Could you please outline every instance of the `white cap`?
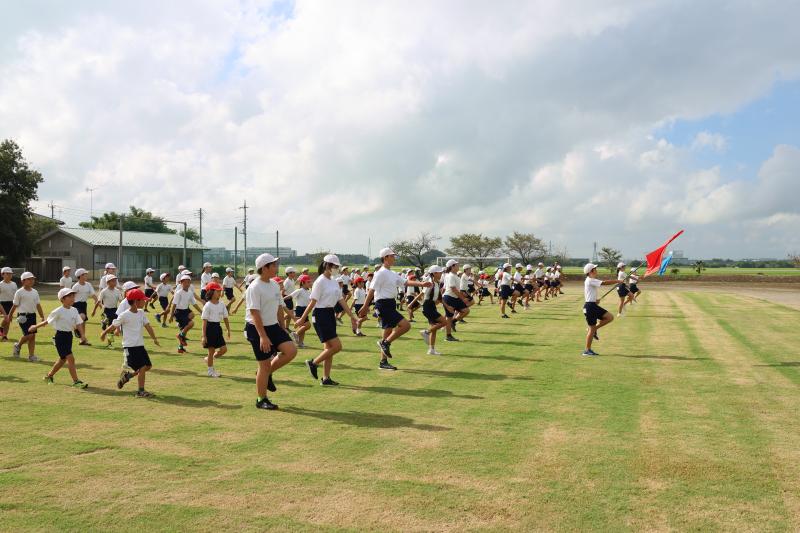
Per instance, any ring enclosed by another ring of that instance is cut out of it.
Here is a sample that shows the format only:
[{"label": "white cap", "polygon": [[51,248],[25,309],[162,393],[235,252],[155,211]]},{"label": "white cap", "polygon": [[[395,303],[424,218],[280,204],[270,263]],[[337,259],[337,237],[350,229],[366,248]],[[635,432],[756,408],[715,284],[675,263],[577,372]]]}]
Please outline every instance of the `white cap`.
[{"label": "white cap", "polygon": [[58,299],[61,300],[65,297],[71,294],[75,294],[77,292],[76,291],[70,288],[63,288],[58,291]]},{"label": "white cap", "polygon": [[451,259],[446,262],[446,267],[448,268],[453,266],[454,265],[458,264],[458,261],[454,259]]},{"label": "white cap", "polygon": [[106,278],[106,282],[113,280],[117,280],[118,279],[117,276],[113,275],[108,275]]},{"label": "white cap", "polygon": [[146,271],[146,273],[154,272],[156,271],[152,268],[147,268]]},{"label": "white cap", "polygon": [[532,270],[533,268],[534,267],[530,264],[528,264],[526,268],[528,270]]},{"label": "white cap", "polygon": [[623,262],[619,262],[617,265],[617,268],[621,268],[627,265]]},{"label": "white cap", "polygon": [[467,263],[468,264],[463,265],[463,267],[461,268],[465,269],[463,270],[470,269],[472,268],[471,264]]},{"label": "white cap", "polygon": [[160,273],[159,279],[163,282],[165,279],[169,274],[165,272],[161,274]]},{"label": "white cap", "polygon": [[302,269],[302,272],[307,272],[310,270],[308,269],[310,268],[306,267]]},{"label": "white cap", "polygon": [[82,268],[78,268],[75,272],[75,276],[78,277],[88,273],[88,272],[86,269]]},{"label": "white cap", "polygon": [[504,263],[502,269],[505,270],[506,268],[510,268],[512,265],[509,263]]},{"label": "white cap", "polygon": [[438,265],[433,265],[429,268],[429,272],[432,274],[435,273],[439,273],[443,272],[444,268]]},{"label": "white cap", "polygon": [[557,265],[555,268],[558,270],[561,270],[562,266],[561,268],[561,265]]},{"label": "white cap", "polygon": [[260,254],[256,259],[255,264],[256,269],[260,269],[264,266],[274,262],[277,260],[274,256],[268,253]]},{"label": "white cap", "polygon": [[520,263],[516,263],[515,268],[521,268],[524,266]]},{"label": "white cap", "polygon": [[248,268],[249,273],[250,272],[254,272],[252,271],[256,270],[252,267]]},{"label": "white cap", "polygon": [[227,267],[225,271],[227,272],[225,273],[234,272],[233,268],[229,267]]},{"label": "white cap", "polygon": [[203,268],[212,267],[212,264],[210,262],[206,262],[203,264]]},{"label": "white cap", "polygon": [[186,269],[185,269],[181,271],[181,275],[186,275],[191,276],[192,272]]},{"label": "white cap", "polygon": [[395,251],[388,247],[387,247],[380,250],[378,257],[383,258],[390,255],[397,255]]},{"label": "white cap", "polygon": [[479,274],[483,274],[485,273],[484,270],[479,270]]},{"label": "white cap", "polygon": [[324,256],[323,260],[324,262],[333,264],[337,266],[341,266],[341,262],[338,257],[334,254],[329,254],[325,256]]},{"label": "white cap", "polygon": [[583,270],[584,274],[588,275],[588,274],[598,266],[592,263],[588,263],[584,266]]},{"label": "white cap", "polygon": [[29,272],[25,272],[21,275],[20,279],[23,280],[29,279],[31,278],[35,278],[35,276],[33,273]]},{"label": "white cap", "polygon": [[133,289],[138,288],[138,284],[132,281],[129,281],[124,283],[122,287],[123,291],[127,291]]},{"label": "white cap", "polygon": [[13,274],[13,270],[9,267],[3,267],[1,271],[0,270],[0,274],[4,274],[9,273]]},{"label": "white cap", "polygon": [[70,266],[65,266],[62,268],[62,272],[64,272],[72,269],[71,268]]},{"label": "white cap", "polygon": [[369,267],[369,265],[364,265],[363,267],[364,269],[368,269]]},{"label": "white cap", "polygon": [[105,268],[106,269],[116,269],[116,266],[112,263],[106,263]]},{"label": "white cap", "polygon": [[217,272],[213,272],[211,275],[212,278],[219,278],[220,276]]},{"label": "white cap", "polygon": [[542,267],[540,266],[544,266],[545,265],[541,262],[539,262],[538,265],[538,266]]},{"label": "white cap", "polygon": [[290,267],[286,267],[285,272],[287,274],[296,272],[296,269],[292,266],[288,266]]},{"label": "white cap", "polygon": [[179,265],[178,270],[181,271],[185,270],[187,268],[183,265]]},{"label": "white cap", "polygon": [[191,281],[191,276],[183,274],[179,277],[179,280],[177,281],[181,282],[185,280],[187,280]]}]

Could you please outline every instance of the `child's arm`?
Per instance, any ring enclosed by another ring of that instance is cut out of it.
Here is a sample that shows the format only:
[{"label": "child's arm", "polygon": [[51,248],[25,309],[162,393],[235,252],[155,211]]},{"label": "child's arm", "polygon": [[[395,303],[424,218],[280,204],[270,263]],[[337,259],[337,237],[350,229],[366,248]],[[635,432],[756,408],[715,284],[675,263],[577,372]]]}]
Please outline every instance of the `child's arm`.
[{"label": "child's arm", "polygon": [[45,320],[45,316],[41,305],[40,303],[36,305],[39,316],[43,320]]},{"label": "child's arm", "polygon": [[82,343],[87,341],[85,334],[85,325],[82,321],[77,327],[78,332],[79,332]]},{"label": "child's arm", "polygon": [[102,331],[100,337],[100,341],[104,341],[107,334],[112,332],[114,329],[113,334],[116,335],[119,333],[119,327],[112,324]]},{"label": "child's arm", "polygon": [[202,314],[202,310],[197,303],[195,303],[193,304],[194,308],[198,311],[198,313]]},{"label": "child's arm", "polygon": [[4,320],[4,324],[8,324],[13,316],[15,311],[17,310],[17,305],[12,305],[12,307]]},{"label": "child's arm", "polygon": [[41,322],[33,325],[29,327],[28,331],[31,333],[35,333],[38,329],[47,325],[48,324],[47,320],[45,320]]},{"label": "child's arm", "polygon": [[92,310],[91,316],[94,317],[96,312],[97,308],[101,305],[99,300],[97,299],[95,299],[95,304]]},{"label": "child's arm", "polygon": [[160,346],[158,339],[155,334],[153,329],[150,325],[149,323],[144,325],[145,328],[149,334],[153,341],[156,346]]},{"label": "child's arm", "polygon": [[226,316],[224,319],[224,321],[227,332],[227,337],[229,341],[231,337],[231,332],[230,327],[229,320]]},{"label": "child's arm", "polygon": [[206,332],[207,330],[207,326],[208,320],[206,319],[202,319],[202,329],[201,340],[201,344],[206,344],[207,340]]}]

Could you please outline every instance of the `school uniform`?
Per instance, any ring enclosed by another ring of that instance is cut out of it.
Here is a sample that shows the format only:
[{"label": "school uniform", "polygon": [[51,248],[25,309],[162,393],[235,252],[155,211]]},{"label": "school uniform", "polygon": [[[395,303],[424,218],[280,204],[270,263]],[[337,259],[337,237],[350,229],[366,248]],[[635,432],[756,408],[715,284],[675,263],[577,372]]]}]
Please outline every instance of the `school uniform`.
[{"label": "school uniform", "polygon": [[144,292],[147,297],[150,298],[153,296],[154,292],[153,277],[148,274],[143,278],[144,286]]},{"label": "school uniform", "polygon": [[626,284],[627,276],[624,271],[619,271],[617,276],[619,283],[617,287],[617,292],[620,298],[626,297],[630,292]]},{"label": "school uniform", "polygon": [[511,274],[507,272],[503,271],[499,279],[500,299],[508,299],[513,293],[511,285],[512,279]]},{"label": "school uniform", "polygon": [[310,298],[310,290],[300,287],[302,288],[295,289],[290,295],[292,299],[295,303],[295,313],[297,317],[301,317],[304,312],[309,304]]},{"label": "school uniform", "polygon": [[520,293],[521,295],[524,291],[524,288],[522,282],[522,273],[518,271],[517,271],[513,273],[514,290]]},{"label": "school uniform", "polygon": [[467,294],[467,300],[473,301],[472,292],[474,292],[474,288],[472,285],[472,277],[464,272],[460,278],[460,290]]},{"label": "school uniform", "polygon": [[537,268],[534,273],[534,277],[536,281],[538,287],[541,287],[545,285],[545,271],[541,268]]},{"label": "school uniform", "polygon": [[182,329],[186,327],[190,321],[189,315],[190,313],[189,305],[196,305],[196,300],[193,289],[185,290],[181,287],[174,292],[172,303],[175,307],[174,315],[180,329]]},{"label": "school uniform", "polygon": [[67,276],[62,276],[59,281],[59,287],[62,288],[71,288],[74,283],[73,279],[71,277]]},{"label": "school uniform", "polygon": [[226,298],[230,301],[234,299],[234,288],[236,284],[235,277],[226,274],[222,281],[222,285]]},{"label": "school uniform", "polygon": [[78,311],[73,307],[67,308],[60,306],[52,311],[48,316],[46,320],[49,325],[55,330],[53,341],[60,359],[64,359],[72,353],[73,330],[83,322]]},{"label": "school uniform", "polygon": [[158,297],[159,302],[163,310],[166,311],[169,305],[168,296],[172,290],[171,286],[164,283],[160,283],[155,290]]},{"label": "school uniform", "polygon": [[404,318],[398,311],[395,302],[395,293],[406,284],[398,273],[386,268],[382,268],[373,275],[373,280],[370,288],[374,290],[375,307],[380,317],[382,329],[390,329],[396,327]]},{"label": "school uniform", "polygon": [[363,288],[357,287],[354,290],[354,302],[353,306],[356,313],[359,313],[365,303],[367,294],[367,290]]},{"label": "school uniform", "polygon": [[489,284],[489,283],[488,279],[481,279],[479,280],[480,290],[480,295],[484,297],[486,297],[490,296],[490,293],[488,288]]},{"label": "school uniform", "polygon": [[343,274],[339,277],[342,283],[342,293],[345,297],[350,294],[350,286],[352,282],[351,276],[347,274]]},{"label": "school uniform", "polygon": [[123,295],[119,288],[115,287],[113,289],[107,287],[99,292],[98,298],[104,309],[104,313],[109,324],[113,322],[117,317],[118,306],[122,300]]},{"label": "school uniform", "polygon": [[109,276],[114,275],[112,274],[107,273],[100,277],[99,286],[98,290],[101,290],[107,287],[107,280]]},{"label": "school uniform", "polygon": [[557,271],[553,273],[553,279],[554,287],[558,288],[561,284],[560,278],[561,276],[561,271]]},{"label": "school uniform", "polygon": [[92,285],[88,282],[83,283],[77,282],[72,286],[72,290],[75,291],[75,298],[73,306],[81,314],[88,317],[87,308],[87,304],[89,297],[95,296],[95,291]]},{"label": "school uniform", "polygon": [[524,289],[527,290],[530,294],[534,289],[533,284],[534,278],[531,272],[529,270],[528,272],[524,277],[523,275]]},{"label": "school uniform", "polygon": [[258,278],[259,277],[255,274],[247,274],[244,279],[244,284],[246,290],[250,285],[251,285],[254,280]]},{"label": "school uniform", "polygon": [[200,278],[201,288],[200,297],[202,301],[206,301],[206,291],[205,287],[213,281],[212,273],[203,272]]},{"label": "school uniform", "polygon": [[295,290],[296,285],[294,281],[288,277],[284,280],[283,285],[284,293],[286,296],[284,299],[284,303],[287,309],[294,310],[294,303],[293,299],[291,295]]},{"label": "school uniform", "polygon": [[419,291],[417,287],[413,286],[407,286],[405,292],[406,302],[410,309],[415,309],[419,307],[419,303],[414,303],[412,308],[412,303],[415,299]]},{"label": "school uniform", "polygon": [[638,289],[638,284],[639,276],[635,274],[631,273],[629,277],[630,283],[629,287],[629,291],[634,294],[638,293],[641,289]]},{"label": "school uniform", "polygon": [[144,345],[144,339],[143,334],[144,326],[149,324],[146,313],[141,310],[134,312],[130,309],[120,313],[117,319],[113,321],[112,325],[121,329],[123,338],[123,366],[136,371],[146,366],[152,366],[148,353]]},{"label": "school uniform", "polygon": [[584,284],[585,294],[585,302],[583,311],[586,321],[589,326],[593,326],[608,312],[597,304],[597,295],[598,289],[602,284],[601,280],[594,278],[586,277]]},{"label": "school uniform", "polygon": [[[256,360],[267,360],[276,355],[278,346],[285,342],[291,342],[289,335],[278,323],[278,310],[282,302],[279,284],[272,280],[263,281],[258,277],[250,285],[245,293],[246,305],[246,313],[245,317],[246,325],[246,336],[252,347]],[[259,311],[264,329],[273,347],[270,352],[262,352],[260,348],[260,338],[252,317],[251,310]]]},{"label": "school uniform", "polygon": [[336,307],[339,301],[342,297],[342,293],[338,281],[320,274],[315,281],[310,292],[310,299],[316,300],[316,304],[313,311],[314,323],[314,328],[321,342],[326,342],[338,337],[336,330]]},{"label": "school uniform", "polygon": [[437,307],[437,302],[440,295],[439,283],[434,282],[432,286],[424,289],[422,310],[423,314],[428,320],[431,325],[436,324],[442,316]]},{"label": "school uniform", "polygon": [[222,321],[229,316],[227,306],[220,301],[215,304],[208,300],[204,306],[202,311],[201,318],[207,321],[206,326],[206,343],[204,347],[217,349],[226,345],[221,325]]},{"label": "school uniform", "polygon": [[0,304],[3,308],[5,313],[9,313],[13,305],[14,296],[18,288],[15,282],[11,281],[10,282],[0,281]]},{"label": "school uniform", "polygon": [[24,336],[28,335],[28,329],[36,323],[36,317],[37,307],[40,303],[40,299],[38,291],[32,288],[28,290],[21,288],[15,292],[13,299],[13,305],[17,307],[18,322]]},{"label": "school uniform", "polygon": [[[465,308],[468,306],[460,299],[460,292],[461,280],[457,273],[452,272],[445,274],[444,283],[444,293],[443,300],[446,305],[445,308],[445,313],[448,318],[454,316],[455,312]],[[449,308],[453,308],[452,312]]]}]

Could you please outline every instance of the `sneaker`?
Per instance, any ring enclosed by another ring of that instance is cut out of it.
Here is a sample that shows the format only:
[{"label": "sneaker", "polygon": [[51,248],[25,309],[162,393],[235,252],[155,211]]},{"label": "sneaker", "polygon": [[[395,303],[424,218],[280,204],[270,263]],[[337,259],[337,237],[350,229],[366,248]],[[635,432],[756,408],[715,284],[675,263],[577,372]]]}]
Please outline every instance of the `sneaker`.
[{"label": "sneaker", "polygon": [[52,376],[46,375],[43,379],[45,383],[50,384],[54,384],[54,380]]},{"label": "sneaker", "polygon": [[427,351],[427,354],[430,355],[443,355],[441,354],[443,353],[439,352],[433,348],[429,348]]},{"label": "sneaker", "polygon": [[78,380],[79,381],[75,381],[72,385],[72,387],[80,389],[84,389],[88,388],[88,384]]},{"label": "sneaker", "polygon": [[272,377],[271,373],[268,377],[268,381],[267,388],[270,392],[276,392],[277,390]]},{"label": "sneaker", "polygon": [[186,350],[182,347],[184,346],[179,346],[177,350],[177,353],[181,354],[185,354],[186,352]]},{"label": "sneaker", "polygon": [[259,401],[257,400],[255,405],[257,409],[274,410],[278,410],[278,405],[271,403],[266,397]]},{"label": "sneaker", "polygon": [[88,340],[86,341],[81,341],[79,344],[79,345],[84,346],[91,346],[91,343],[88,342]]},{"label": "sneaker", "polygon": [[378,345],[381,351],[382,355],[383,355],[388,358],[392,357],[390,350],[390,343],[388,343],[382,340],[378,341],[377,342],[377,346]]},{"label": "sneaker", "polygon": [[300,343],[299,338],[296,332],[293,331],[289,333],[294,343],[299,345]]},{"label": "sneaker", "polygon": [[600,340],[599,337],[595,331],[595,334],[593,336],[594,339],[598,341]]},{"label": "sneaker", "polygon": [[339,385],[339,383],[334,381],[330,377],[328,378],[322,379],[320,382],[322,386],[335,386]]},{"label": "sneaker", "polygon": [[181,346],[186,346],[187,344],[185,337],[185,336],[180,333],[176,334],[176,337],[179,342]]},{"label": "sneaker", "polygon": [[298,348],[305,348],[306,346],[303,342],[299,342],[298,344]]},{"label": "sneaker", "polygon": [[20,352],[21,348],[19,344],[15,343],[13,346],[13,355],[15,358],[19,358],[20,356]]},{"label": "sneaker", "polygon": [[204,361],[207,365],[208,361],[208,357],[206,357],[208,356],[204,357]]},{"label": "sneaker", "polygon": [[459,339],[458,339],[451,335],[447,335],[449,336],[446,336],[446,341],[453,342],[460,342]]},{"label": "sneaker", "polygon": [[135,397],[138,398],[149,398],[154,396],[153,394],[147,391],[143,390],[135,392]]},{"label": "sneaker", "polygon": [[133,377],[133,374],[124,370],[123,370],[120,375],[117,385],[118,389],[122,389],[125,384]]},{"label": "sneaker", "polygon": [[166,328],[168,327],[167,324],[162,322],[161,325],[162,328]]},{"label": "sneaker", "polygon": [[339,325],[343,325],[343,323],[342,319],[337,317],[336,320]]},{"label": "sneaker", "polygon": [[460,319],[459,322],[463,324],[467,324],[467,323],[464,319]]},{"label": "sneaker", "polygon": [[209,367],[207,371],[207,373],[208,377],[217,378],[221,377],[220,376],[220,374],[216,372],[214,368],[213,367]]},{"label": "sneaker", "polygon": [[41,360],[35,355],[31,355],[28,357],[28,361],[31,362],[37,362]]},{"label": "sneaker", "polygon": [[305,361],[307,368],[308,368],[310,373],[315,380],[318,379],[318,365],[317,365],[313,362],[314,361],[310,359]]},{"label": "sneaker", "polygon": [[511,311],[512,314],[516,314],[517,312],[516,310],[512,308]]},{"label": "sneaker", "polygon": [[357,330],[356,336],[359,337],[365,337],[366,335],[362,332],[359,330],[358,332]]},{"label": "sneaker", "polygon": [[503,314],[502,316],[501,314],[501,318],[505,319],[509,319],[510,318],[507,314]]},{"label": "sneaker", "polygon": [[592,350],[584,350],[582,353],[583,356],[588,356],[590,357],[596,356],[600,355]]},{"label": "sneaker", "polygon": [[430,333],[426,330],[421,330],[420,333],[423,339],[426,343],[427,344],[428,342]]},{"label": "sneaker", "polygon": [[381,369],[388,370],[397,370],[397,368],[389,363],[388,361],[384,360],[382,360],[379,365],[380,370]]}]

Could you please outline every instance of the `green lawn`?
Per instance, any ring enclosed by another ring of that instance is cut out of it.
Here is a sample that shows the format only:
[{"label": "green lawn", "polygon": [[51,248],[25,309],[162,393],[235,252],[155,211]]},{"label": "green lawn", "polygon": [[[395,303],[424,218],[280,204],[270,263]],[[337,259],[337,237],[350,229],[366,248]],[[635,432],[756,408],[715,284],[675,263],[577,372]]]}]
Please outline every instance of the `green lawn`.
[{"label": "green lawn", "polygon": [[[798,312],[775,304],[730,294],[651,291],[623,318],[601,331],[597,359],[580,358],[584,326],[580,312],[582,290],[570,285],[567,295],[501,321],[495,308],[482,305],[458,332],[461,343],[438,343],[443,357],[427,356],[416,329],[393,346],[398,373],[378,371],[374,322],[364,329],[370,336],[359,340],[341,330],[346,351],[337,356],[333,376],[343,384],[335,389],[319,387],[308,375],[301,360],[317,353],[315,342],[275,377],[279,390],[272,397],[282,410],[268,413],[254,409],[254,360],[241,335],[241,316],[236,318],[231,354],[219,361],[220,380],[207,379],[195,332],[188,356],[174,354],[174,329],[157,329],[165,348],[150,350],[154,365],[147,388],[158,395],[152,401],[132,398],[133,389],[115,389],[121,352],[97,347],[76,349],[80,377],[91,385],[85,392],[69,388],[65,369],[50,387],[41,380],[55,356],[48,328],[40,336],[41,364],[10,358],[11,344],[0,345],[0,402],[4,428],[0,435],[0,531],[55,530],[107,531],[420,530],[665,530],[788,531],[800,529],[800,369]],[[97,318],[89,329],[97,346]]]},{"label": "green lawn", "polygon": [[[705,276],[757,276],[761,275],[766,276],[800,276],[800,268],[744,268],[722,267],[707,267],[699,277],[701,279]],[[678,278],[698,278],[697,272],[690,266],[676,266],[670,265],[668,272],[669,277],[675,277],[670,273],[673,268],[679,268]],[[564,267],[564,272],[569,275],[583,277],[582,267]],[[613,275],[607,268],[599,269],[601,276]],[[643,266],[637,271],[640,275],[644,273],[647,267]],[[632,266],[637,266],[638,262],[632,264]]]}]

